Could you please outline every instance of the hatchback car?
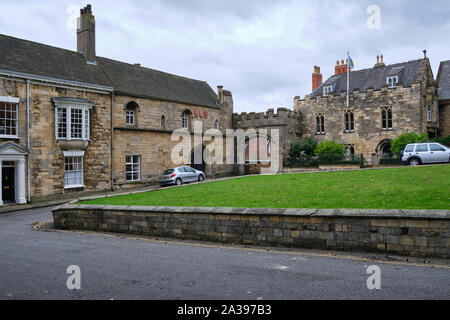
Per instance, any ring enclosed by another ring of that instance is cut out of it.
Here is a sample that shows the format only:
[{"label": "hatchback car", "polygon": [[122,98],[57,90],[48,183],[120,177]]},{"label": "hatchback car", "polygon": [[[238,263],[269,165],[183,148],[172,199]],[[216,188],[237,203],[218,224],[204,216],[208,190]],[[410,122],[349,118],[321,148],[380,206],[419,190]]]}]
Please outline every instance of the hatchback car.
[{"label": "hatchback car", "polygon": [[176,168],[168,169],[160,176],[159,183],[162,186],[173,185],[177,185],[179,186],[185,183],[192,182],[201,182],[205,180],[206,176],[204,172],[190,167],[178,167]]},{"label": "hatchback car", "polygon": [[411,144],[407,145],[403,153],[402,161],[406,164],[413,166],[417,166],[422,164],[443,163],[450,163],[450,150],[449,148],[437,143],[420,143],[418,144]]}]

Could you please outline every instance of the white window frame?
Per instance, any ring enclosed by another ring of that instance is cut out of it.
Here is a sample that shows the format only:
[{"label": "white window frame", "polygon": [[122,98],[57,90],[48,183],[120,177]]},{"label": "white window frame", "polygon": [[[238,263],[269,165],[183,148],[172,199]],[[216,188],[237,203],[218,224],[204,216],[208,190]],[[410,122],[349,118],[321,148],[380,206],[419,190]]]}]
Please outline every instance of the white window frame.
[{"label": "white window frame", "polygon": [[[137,154],[129,154],[127,155],[126,156],[126,174],[125,178],[127,182],[137,182],[141,181],[141,155]],[[134,163],[134,157],[138,157],[138,161],[137,166],[138,164],[138,169],[136,172],[134,169],[134,165],[135,167],[136,163]],[[128,172],[127,168],[130,164],[133,170],[129,171]],[[138,173],[138,180],[134,179],[134,174],[137,173]],[[131,173],[131,180],[128,179],[128,173]],[[128,158],[131,157],[131,162],[128,161]]]},{"label": "white window frame", "polygon": [[395,88],[399,81],[399,76],[397,75],[395,76],[391,76],[387,77],[387,80],[386,84],[387,84],[389,88]]},{"label": "white window frame", "polygon": [[[0,103],[13,106],[15,107],[15,111],[14,111],[16,115],[15,123],[16,133],[15,135],[1,134],[0,133],[0,138],[17,139],[19,139],[19,108],[20,98],[7,96],[0,96]],[[6,119],[4,120],[15,121],[13,120],[4,118]]]},{"label": "white window frame", "polygon": [[[135,111],[133,110],[126,110],[126,125],[132,126],[135,125]],[[133,121],[130,121],[131,120]]]},{"label": "white window frame", "polygon": [[432,122],[432,107],[433,106],[429,105],[427,107],[427,120],[428,122]]},{"label": "white window frame", "polygon": [[[56,140],[67,140],[90,141],[90,110],[93,106],[81,103],[73,104],[75,103],[57,103],[55,109],[55,134]],[[82,138],[72,138],[72,110],[82,110],[81,137]],[[62,109],[66,109],[66,137],[59,137],[59,123],[58,112]]]},{"label": "white window frame", "polygon": [[182,128],[185,129],[189,129],[189,113],[188,111],[184,111],[182,117]]},{"label": "white window frame", "polygon": [[[64,188],[67,189],[83,188],[85,187],[84,182],[84,151],[65,151],[64,154]],[[68,159],[77,159],[82,160],[77,163],[77,164],[81,166],[81,169],[68,171],[66,168],[66,160]],[[74,173],[76,172],[81,172],[81,179],[80,183],[68,184],[67,181],[69,180],[66,176],[70,173]]]},{"label": "white window frame", "polygon": [[323,89],[323,96],[329,96],[327,95],[333,92],[333,86],[325,86]]}]

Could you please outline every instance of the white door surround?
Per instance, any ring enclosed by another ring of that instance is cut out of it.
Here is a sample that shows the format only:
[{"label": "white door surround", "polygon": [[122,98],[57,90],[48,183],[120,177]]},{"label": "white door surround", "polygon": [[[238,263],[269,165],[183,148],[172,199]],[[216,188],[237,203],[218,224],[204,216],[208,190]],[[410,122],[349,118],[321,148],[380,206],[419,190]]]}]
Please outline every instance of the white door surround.
[{"label": "white door surround", "polygon": [[2,194],[3,190],[2,183],[3,183],[2,178],[3,161],[10,162],[14,163],[15,172],[14,173],[15,179],[14,183],[15,187],[15,202],[18,204],[23,204],[27,203],[25,191],[25,158],[28,154],[26,149],[12,142],[8,142],[0,146],[0,206],[4,205],[3,204],[3,198]]}]

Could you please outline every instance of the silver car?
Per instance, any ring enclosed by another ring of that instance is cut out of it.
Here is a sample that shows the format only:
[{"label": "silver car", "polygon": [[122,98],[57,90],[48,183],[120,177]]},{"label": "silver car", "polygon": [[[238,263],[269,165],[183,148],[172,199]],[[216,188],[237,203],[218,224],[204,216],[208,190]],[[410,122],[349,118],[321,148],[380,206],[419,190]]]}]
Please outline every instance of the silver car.
[{"label": "silver car", "polygon": [[178,167],[176,168],[168,169],[160,176],[159,183],[162,186],[173,185],[177,185],[179,186],[185,183],[192,182],[202,182],[205,180],[206,176],[204,172],[190,167]]},{"label": "silver car", "polygon": [[417,144],[411,144],[407,145],[403,153],[402,160],[405,164],[412,166],[417,166],[422,164],[443,163],[450,163],[450,149],[438,143],[419,143]]}]

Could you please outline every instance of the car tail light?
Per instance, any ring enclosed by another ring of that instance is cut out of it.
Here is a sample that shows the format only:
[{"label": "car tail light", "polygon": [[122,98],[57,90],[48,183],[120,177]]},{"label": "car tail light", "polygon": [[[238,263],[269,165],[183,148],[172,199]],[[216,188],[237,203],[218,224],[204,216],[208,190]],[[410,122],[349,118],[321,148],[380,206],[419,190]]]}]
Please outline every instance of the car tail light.
[{"label": "car tail light", "polygon": [[174,178],[176,175],[177,174],[172,174],[170,178]]}]

